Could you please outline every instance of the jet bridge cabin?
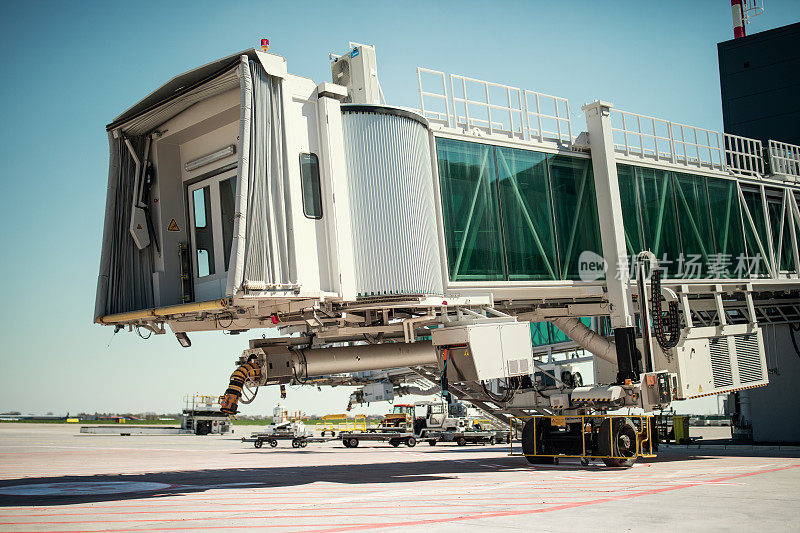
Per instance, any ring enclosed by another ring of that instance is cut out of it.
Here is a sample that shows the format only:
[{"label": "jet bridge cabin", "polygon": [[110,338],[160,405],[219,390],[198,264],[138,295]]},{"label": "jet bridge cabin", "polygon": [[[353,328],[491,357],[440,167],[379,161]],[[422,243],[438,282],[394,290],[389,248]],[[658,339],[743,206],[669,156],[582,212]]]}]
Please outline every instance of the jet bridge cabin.
[{"label": "jet bridge cabin", "polygon": [[442,295],[429,138],[426,119],[411,111],[374,105],[340,104],[348,95],[347,88],[288,74],[284,58],[251,49],[178,76],[114,120],[108,127],[111,156],[105,226],[95,314],[99,323],[141,325],[161,334],[166,318],[173,329],[245,329],[273,324],[303,309],[317,307],[325,301],[350,301],[378,294]]}]

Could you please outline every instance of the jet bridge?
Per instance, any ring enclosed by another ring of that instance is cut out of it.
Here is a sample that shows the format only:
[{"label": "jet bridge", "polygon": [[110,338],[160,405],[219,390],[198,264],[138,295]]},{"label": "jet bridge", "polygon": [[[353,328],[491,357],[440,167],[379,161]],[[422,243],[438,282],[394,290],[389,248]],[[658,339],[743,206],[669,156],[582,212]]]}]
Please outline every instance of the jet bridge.
[{"label": "jet bridge", "polygon": [[[347,53],[333,59],[331,84],[290,74],[284,58],[255,49],[237,53],[174,78],[109,124],[110,170],[95,322],[162,335],[168,327],[186,347],[193,332],[275,328],[278,338],[252,340],[226,396],[227,409],[235,411],[242,387],[294,383],[334,373],[404,367],[499,416],[587,415],[627,406],[651,410],[677,400],[767,385],[761,325],[800,322],[800,208],[800,148],[773,140],[767,143],[622,110],[600,100],[583,106],[587,130],[572,123],[569,101],[555,95],[419,68],[420,109],[412,110],[383,102],[374,47],[352,44]],[[548,369],[519,326],[530,321],[552,321],[595,360],[594,386],[581,386]],[[635,424],[627,419],[621,432],[628,435]],[[578,321],[591,316],[591,328]]]}]

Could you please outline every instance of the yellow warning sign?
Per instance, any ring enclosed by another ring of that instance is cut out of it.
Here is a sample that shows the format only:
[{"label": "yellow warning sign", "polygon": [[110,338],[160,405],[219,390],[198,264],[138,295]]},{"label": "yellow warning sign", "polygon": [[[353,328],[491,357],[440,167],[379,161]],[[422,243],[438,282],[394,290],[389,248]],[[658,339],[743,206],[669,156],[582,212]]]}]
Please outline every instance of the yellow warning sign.
[{"label": "yellow warning sign", "polygon": [[175,219],[173,218],[170,222],[168,226],[168,231],[176,231],[174,232],[180,231],[180,229]]},{"label": "yellow warning sign", "polygon": [[137,224],[137,228],[135,229],[140,230],[142,229],[142,228],[141,224]]}]

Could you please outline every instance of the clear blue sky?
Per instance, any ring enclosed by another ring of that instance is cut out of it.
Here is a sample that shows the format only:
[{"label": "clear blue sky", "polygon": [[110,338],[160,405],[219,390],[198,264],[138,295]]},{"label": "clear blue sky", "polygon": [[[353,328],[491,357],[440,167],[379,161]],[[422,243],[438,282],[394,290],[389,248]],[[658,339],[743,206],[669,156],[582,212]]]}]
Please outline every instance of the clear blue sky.
[{"label": "clear blue sky", "polygon": [[[40,1],[4,3],[0,27],[3,79],[0,85],[0,148],[3,192],[0,196],[0,282],[5,296],[0,312],[0,411],[176,411],[185,393],[222,394],[234,360],[247,343],[248,335],[231,337],[210,333],[193,336],[194,347],[181,350],[171,334],[144,341],[132,334],[112,335],[112,330],[92,324],[107,175],[108,148],[105,124],[172,76],[218,58],[259,44],[261,37],[269,37],[272,52],[287,57],[290,72],[326,82],[330,76],[327,52],[343,52],[349,40],[376,44],[382,87],[389,104],[417,106],[415,67],[419,65],[567,97],[578,114],[582,103],[602,97],[618,107],[712,129],[722,129],[716,43],[732,37],[729,0],[664,1],[372,2],[48,2]],[[288,407],[313,412],[341,411],[349,393],[341,389],[321,392],[289,390]],[[767,11],[747,28],[750,33],[800,21],[800,1],[768,0]],[[269,413],[278,392],[265,390],[246,413]],[[585,125],[579,116],[573,122],[579,129]]]}]

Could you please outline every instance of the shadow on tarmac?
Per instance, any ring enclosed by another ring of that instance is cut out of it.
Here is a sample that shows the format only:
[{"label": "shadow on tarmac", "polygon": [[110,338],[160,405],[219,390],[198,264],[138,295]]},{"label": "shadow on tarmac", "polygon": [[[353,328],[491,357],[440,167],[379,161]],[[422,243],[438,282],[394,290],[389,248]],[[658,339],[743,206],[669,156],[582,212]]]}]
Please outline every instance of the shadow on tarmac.
[{"label": "shadow on tarmac", "polygon": [[[588,471],[610,475],[628,470],[603,467],[601,461],[582,468],[577,459],[565,459],[558,465],[530,465],[521,457],[505,457],[421,460],[384,463],[246,468],[203,469],[137,474],[106,474],[90,476],[60,476],[0,480],[0,488],[32,484],[69,483],[77,484],[94,483],[158,483],[166,486],[155,490],[101,494],[74,494],[12,495],[0,494],[0,506],[19,506],[68,505],[156,498],[201,493],[211,489],[278,488],[300,487],[316,482],[336,483],[351,486],[362,484],[379,484],[394,485],[415,482],[454,479],[463,474],[511,471],[530,471],[532,475],[537,472]],[[668,453],[656,459],[639,461],[644,462],[682,461],[710,458],[706,454]],[[274,449],[270,450],[244,450],[240,453],[255,454],[288,452],[295,453],[320,453],[315,450]],[[447,447],[447,449],[428,449],[423,453],[434,454],[474,451],[474,447]]]}]

